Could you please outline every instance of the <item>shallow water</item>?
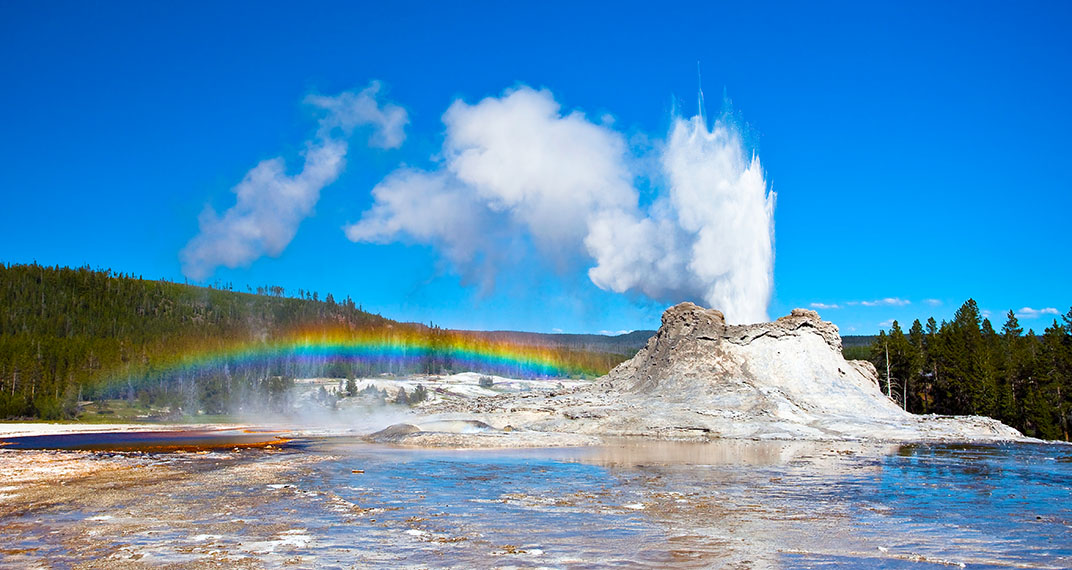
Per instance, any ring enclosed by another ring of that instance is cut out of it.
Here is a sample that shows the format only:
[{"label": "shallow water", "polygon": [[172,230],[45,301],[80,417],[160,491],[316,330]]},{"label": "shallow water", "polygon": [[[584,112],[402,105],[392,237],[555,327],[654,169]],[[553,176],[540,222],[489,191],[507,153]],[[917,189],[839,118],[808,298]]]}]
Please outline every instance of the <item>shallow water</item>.
[{"label": "shallow water", "polygon": [[284,432],[273,430],[241,429],[222,428],[215,429],[107,432],[71,433],[0,437],[0,449],[50,449],[114,451],[165,452],[279,446],[288,442]]},{"label": "shallow water", "polygon": [[974,446],[934,445],[899,446],[789,442],[723,442],[696,444],[629,441],[593,448],[459,451],[398,449],[342,438],[324,438],[286,449],[194,454],[136,454],[128,457],[148,472],[129,481],[106,473],[92,481],[71,481],[66,487],[88,486],[67,496],[24,505],[0,503],[1,566],[72,567],[98,560],[105,566],[158,565],[349,568],[353,567],[784,568],[864,567],[868,568],[993,567],[1072,568],[1072,446],[1027,444]]}]

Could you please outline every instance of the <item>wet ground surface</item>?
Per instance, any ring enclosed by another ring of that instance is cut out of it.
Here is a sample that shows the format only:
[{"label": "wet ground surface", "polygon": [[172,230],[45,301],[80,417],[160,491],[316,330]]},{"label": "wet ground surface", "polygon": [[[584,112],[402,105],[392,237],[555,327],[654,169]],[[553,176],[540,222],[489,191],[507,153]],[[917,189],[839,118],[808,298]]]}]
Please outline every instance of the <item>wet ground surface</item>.
[{"label": "wet ground surface", "polygon": [[1072,567],[1072,448],[1057,445],[887,446],[861,444],[724,442],[693,444],[630,441],[590,448],[502,450],[421,450],[384,447],[344,438],[323,438],[274,447],[167,453],[130,451],[0,451],[0,566],[16,568],[260,567],[381,568],[476,567],[821,568]]}]

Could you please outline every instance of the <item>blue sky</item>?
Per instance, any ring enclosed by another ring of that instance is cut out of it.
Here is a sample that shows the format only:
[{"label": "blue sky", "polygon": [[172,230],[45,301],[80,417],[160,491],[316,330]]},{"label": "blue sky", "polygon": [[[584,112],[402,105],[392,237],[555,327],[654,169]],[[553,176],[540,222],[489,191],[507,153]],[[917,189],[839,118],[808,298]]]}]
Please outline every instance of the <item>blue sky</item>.
[{"label": "blue sky", "polygon": [[[458,263],[439,244],[399,234],[380,243],[350,241],[342,229],[359,222],[376,202],[370,191],[402,166],[432,172],[444,168],[444,113],[457,99],[469,106],[527,87],[545,90],[566,116],[574,111],[627,144],[642,167],[646,149],[662,147],[678,114],[694,110],[699,60],[710,114],[716,114],[721,92],[728,96],[747,151],[760,157],[765,180],[777,194],[770,317],[813,305],[845,333],[872,334],[891,319],[947,318],[970,296],[1000,325],[1008,309],[1020,311],[1023,325],[1040,330],[1070,307],[1069,226],[1072,142],[1072,6],[1067,3],[675,3],[671,8],[625,3],[521,3],[410,4],[159,3],[5,2],[0,9],[0,125],[0,261],[105,267],[150,278],[185,279],[179,254],[200,231],[198,218],[207,204],[222,216],[237,200],[232,190],[259,162],[279,157],[293,176],[323,117],[305,98],[358,92],[379,81],[378,101],[405,109],[405,139],[398,147],[370,144],[367,131],[334,135],[350,144],[345,163],[280,252],[258,256],[246,266],[216,268],[208,279],[240,288],[268,284],[352,297],[367,309],[390,317],[458,328],[591,332],[655,328],[670,298],[650,299],[634,288],[620,294],[597,287],[585,272],[594,264],[580,255],[561,266],[532,243],[507,250],[491,275]],[[634,181],[644,201],[644,176]]]}]

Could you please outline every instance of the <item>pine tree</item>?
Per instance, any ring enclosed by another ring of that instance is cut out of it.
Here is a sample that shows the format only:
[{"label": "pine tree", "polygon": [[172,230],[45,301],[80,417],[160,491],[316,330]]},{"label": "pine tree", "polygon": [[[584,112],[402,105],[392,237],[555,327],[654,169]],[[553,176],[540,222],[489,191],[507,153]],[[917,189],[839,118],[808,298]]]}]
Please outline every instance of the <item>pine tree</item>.
[{"label": "pine tree", "polygon": [[1020,388],[1016,395],[1021,407],[1021,422],[1019,426],[1015,426],[1028,436],[1039,436],[1038,423],[1034,409],[1038,404],[1040,363],[1039,358],[1041,353],[1039,338],[1033,329],[1028,329],[1023,338],[1023,352],[1021,364],[1021,372],[1023,376]]},{"label": "pine tree", "polygon": [[914,369],[917,358],[913,347],[901,329],[899,323],[895,320],[892,324],[888,340],[888,355],[890,363],[888,383],[893,387],[897,387],[900,397],[893,396],[895,400],[907,409],[908,382],[915,373]]},{"label": "pine tree", "polygon": [[427,399],[428,395],[427,389],[422,384],[418,384],[415,389],[413,393],[409,396],[408,401],[409,405],[414,405],[421,402],[425,401]]},{"label": "pine tree", "polygon": [[922,395],[919,386],[924,380],[924,372],[927,360],[924,328],[917,318],[911,326],[908,337],[913,350],[914,358],[911,368],[911,373],[909,378],[908,403],[907,410],[915,412],[923,412]]},{"label": "pine tree", "polygon": [[920,412],[925,413],[931,413],[936,408],[936,391],[940,380],[938,364],[942,356],[939,335],[940,329],[935,319],[931,316],[927,321],[924,339],[924,371],[921,376],[925,383],[921,388],[920,393],[921,405]]},{"label": "pine tree", "polygon": [[977,357],[981,376],[981,384],[979,392],[979,400],[976,404],[977,413],[996,418],[999,414],[999,393],[998,370],[1000,366],[1001,341],[988,318],[984,318],[981,325],[982,347]]},{"label": "pine tree", "polygon": [[1067,441],[1069,436],[1069,418],[1072,408],[1069,404],[1069,376],[1072,376],[1072,361],[1069,357],[1070,331],[1055,320],[1043,333],[1040,360],[1040,394],[1046,404],[1036,411],[1040,430],[1047,439],[1063,439]]},{"label": "pine tree", "polygon": [[1012,426],[1022,429],[1023,423],[1023,418],[1017,399],[1017,393],[1020,389],[1023,377],[1024,360],[1022,330],[1013,310],[1008,310],[1007,319],[1002,328],[1001,339],[1000,365],[998,372],[998,419]]},{"label": "pine tree", "polygon": [[977,304],[973,299],[969,299],[956,311],[948,333],[948,356],[952,413],[965,414],[976,414],[983,411],[986,374],[984,369],[982,333],[980,329],[981,319]]}]

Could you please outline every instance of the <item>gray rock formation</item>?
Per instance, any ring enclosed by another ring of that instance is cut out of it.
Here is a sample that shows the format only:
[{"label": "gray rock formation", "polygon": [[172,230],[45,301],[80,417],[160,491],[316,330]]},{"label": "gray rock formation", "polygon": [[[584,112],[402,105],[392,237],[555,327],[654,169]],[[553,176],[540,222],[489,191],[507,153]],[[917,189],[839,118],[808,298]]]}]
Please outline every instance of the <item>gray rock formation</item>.
[{"label": "gray rock formation", "polygon": [[599,386],[606,391],[650,396],[694,406],[700,404],[711,414],[724,416],[728,419],[767,417],[810,423],[834,416],[856,417],[865,409],[872,418],[900,418],[904,413],[878,390],[877,376],[869,362],[846,362],[841,353],[841,341],[836,325],[822,320],[815,311],[799,309],[773,322],[749,325],[726,325],[720,311],[683,303],[666,310],[660,330],[635,357],[617,367],[600,381]]},{"label": "gray rock formation", "polygon": [[600,386],[607,389],[641,393],[646,392],[674,390],[681,388],[704,388],[749,376],[748,363],[734,358],[735,347],[746,347],[760,339],[784,341],[809,334],[818,335],[830,349],[840,355],[841,351],[841,339],[836,325],[822,320],[814,310],[794,309],[790,315],[769,323],[746,325],[726,325],[723,314],[719,310],[702,308],[692,303],[681,303],[670,308],[663,314],[661,327],[636,356],[618,366],[600,381]]},{"label": "gray rock formation", "polygon": [[972,440],[994,441],[1024,439],[1016,430],[989,418],[919,416],[907,413],[881,392],[875,368],[868,362],[844,360],[838,328],[811,310],[798,309],[774,322],[749,325],[728,325],[719,311],[684,302],[665,311],[661,327],[642,350],[588,388],[551,395],[527,395],[480,399],[466,403],[464,412],[478,412],[489,424],[518,426],[525,430],[593,435],[643,436],[664,438],[855,439],[894,441]]}]

